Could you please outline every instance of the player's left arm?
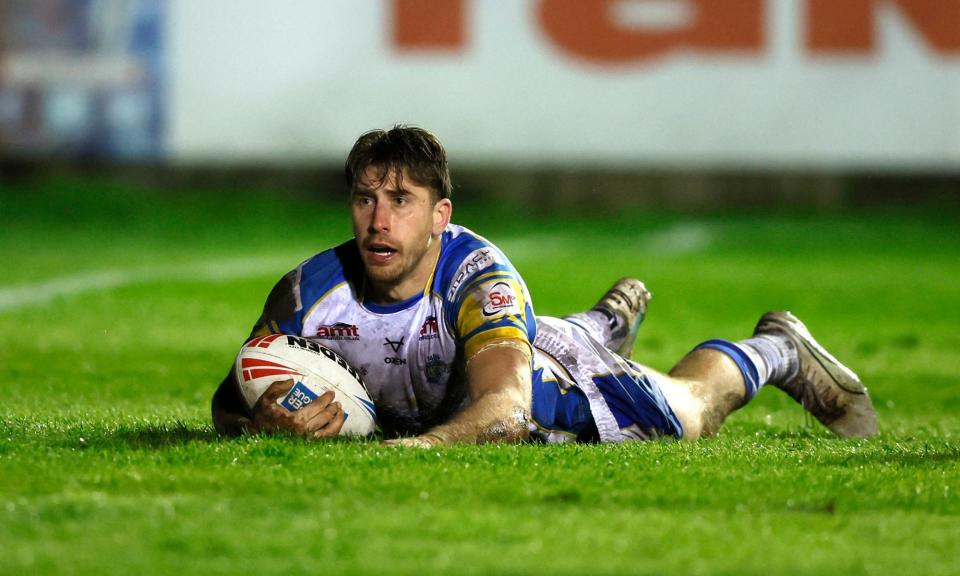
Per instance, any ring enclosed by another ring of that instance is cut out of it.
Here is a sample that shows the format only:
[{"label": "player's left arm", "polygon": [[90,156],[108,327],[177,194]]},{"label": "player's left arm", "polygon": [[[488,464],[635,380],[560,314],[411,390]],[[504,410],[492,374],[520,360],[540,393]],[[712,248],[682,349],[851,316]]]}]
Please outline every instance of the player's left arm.
[{"label": "player's left arm", "polygon": [[528,438],[532,399],[532,343],[536,332],[534,315],[528,292],[517,271],[502,254],[491,245],[483,243],[467,243],[472,250],[461,259],[458,268],[448,267],[440,272],[440,283],[446,288],[442,291],[444,320],[458,340],[464,358],[469,401],[467,405],[445,422],[416,437],[393,440],[391,444],[421,446],[429,446],[459,443],[518,442]]},{"label": "player's left arm", "polygon": [[529,434],[528,423],[531,406],[531,363],[529,343],[523,340],[502,340],[488,345],[473,356],[467,364],[467,375],[471,401],[469,405],[444,424],[437,426],[420,436],[387,441],[392,444],[426,447],[459,443],[518,442],[525,440]]}]

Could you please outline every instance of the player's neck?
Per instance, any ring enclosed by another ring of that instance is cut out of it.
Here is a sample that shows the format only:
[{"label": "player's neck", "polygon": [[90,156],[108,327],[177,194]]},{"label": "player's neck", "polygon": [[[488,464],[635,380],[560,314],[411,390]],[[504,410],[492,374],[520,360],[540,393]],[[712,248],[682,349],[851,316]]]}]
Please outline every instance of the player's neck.
[{"label": "player's neck", "polygon": [[377,304],[386,305],[403,302],[428,291],[428,285],[431,281],[439,258],[441,243],[440,238],[435,238],[414,269],[396,282],[386,283],[376,281],[368,277],[366,281],[365,291],[365,299]]}]

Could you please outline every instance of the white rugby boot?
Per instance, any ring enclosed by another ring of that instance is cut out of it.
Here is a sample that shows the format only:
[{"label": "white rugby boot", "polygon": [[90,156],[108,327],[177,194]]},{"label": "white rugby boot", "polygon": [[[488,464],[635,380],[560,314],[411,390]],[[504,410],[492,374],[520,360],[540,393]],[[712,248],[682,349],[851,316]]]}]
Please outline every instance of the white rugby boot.
[{"label": "white rugby boot", "polygon": [[613,350],[625,358],[630,358],[640,325],[645,317],[648,305],[653,296],[646,288],[643,282],[634,278],[624,277],[617,281],[591,309],[603,312],[615,321],[608,341],[613,342],[620,340],[620,345]]},{"label": "white rugby boot", "polygon": [[773,383],[799,403],[819,421],[841,437],[874,437],[878,431],[876,412],[867,391],[856,374],[837,360],[816,341],[804,324],[790,312],[774,311],[764,315],[757,324],[754,334],[780,333],[790,339],[796,346],[798,358],[798,370],[795,376],[781,383]]}]

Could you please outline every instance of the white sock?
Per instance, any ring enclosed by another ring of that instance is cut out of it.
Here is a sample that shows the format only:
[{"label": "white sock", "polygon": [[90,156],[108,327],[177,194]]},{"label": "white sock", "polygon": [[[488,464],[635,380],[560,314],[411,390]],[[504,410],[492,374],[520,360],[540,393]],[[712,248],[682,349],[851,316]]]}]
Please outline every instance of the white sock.
[{"label": "white sock", "polygon": [[585,312],[575,314],[567,316],[564,319],[574,324],[588,332],[595,340],[602,343],[608,348],[613,349],[617,349],[622,342],[623,337],[613,339],[613,335],[618,325],[621,321],[616,315],[603,310],[592,309]]},{"label": "white sock", "polygon": [[761,385],[768,383],[776,384],[787,381],[795,376],[799,367],[797,351],[794,342],[785,336],[778,334],[760,334],[737,343],[755,364]]}]

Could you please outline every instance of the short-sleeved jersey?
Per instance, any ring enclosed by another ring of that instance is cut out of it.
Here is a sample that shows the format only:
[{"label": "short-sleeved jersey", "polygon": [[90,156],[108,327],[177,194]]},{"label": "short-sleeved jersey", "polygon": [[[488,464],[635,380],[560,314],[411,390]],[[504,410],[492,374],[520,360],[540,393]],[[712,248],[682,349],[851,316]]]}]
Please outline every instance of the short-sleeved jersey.
[{"label": "short-sleeved jersey", "polygon": [[488,344],[508,338],[530,344],[536,336],[536,324],[529,294],[519,274],[503,253],[490,242],[463,227],[451,224],[442,235],[440,253],[433,274],[424,291],[405,301],[386,306],[364,301],[364,270],[357,246],[353,240],[311,257],[289,273],[274,287],[252,334],[285,333],[311,338],[341,354],[350,364],[362,373],[376,407],[379,421],[386,433],[419,433],[449,419],[468,399],[464,370],[465,360]]}]

